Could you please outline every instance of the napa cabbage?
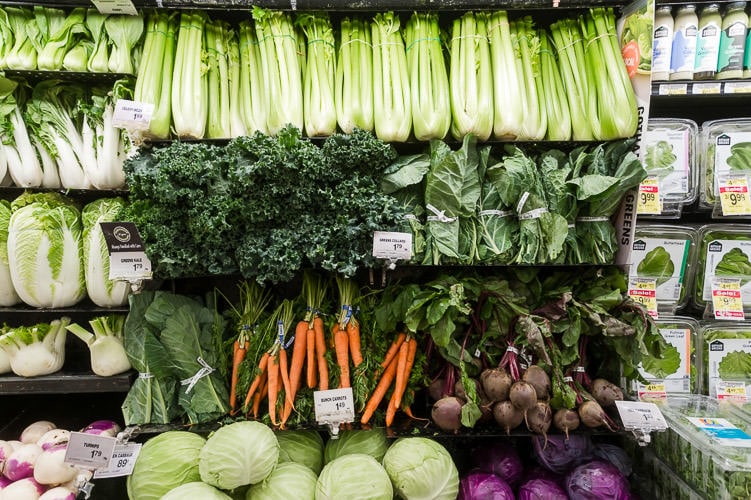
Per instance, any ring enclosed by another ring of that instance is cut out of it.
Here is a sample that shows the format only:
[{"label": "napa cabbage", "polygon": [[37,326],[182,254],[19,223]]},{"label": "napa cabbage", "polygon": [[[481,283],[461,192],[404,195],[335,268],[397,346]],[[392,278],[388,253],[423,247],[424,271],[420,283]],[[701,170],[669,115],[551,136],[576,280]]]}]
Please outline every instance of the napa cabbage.
[{"label": "napa cabbage", "polygon": [[7,246],[8,230],[11,214],[11,209],[10,202],[6,200],[0,200],[0,306],[12,306],[21,301],[12,284],[8,259],[8,250]]},{"label": "napa cabbage", "polygon": [[84,272],[82,261],[82,226],[79,208],[70,200],[59,193],[24,193],[11,203],[11,214],[8,231],[8,261],[12,283],[21,300],[32,307],[45,308],[56,308],[72,306],[80,301],[85,295]]},{"label": "napa cabbage", "polygon": [[97,306],[108,308],[126,305],[130,287],[126,281],[117,281],[109,279],[110,259],[100,222],[116,222],[125,206],[125,201],[119,197],[98,199],[86,205],[82,211],[83,235],[83,256],[86,290],[89,297]]}]

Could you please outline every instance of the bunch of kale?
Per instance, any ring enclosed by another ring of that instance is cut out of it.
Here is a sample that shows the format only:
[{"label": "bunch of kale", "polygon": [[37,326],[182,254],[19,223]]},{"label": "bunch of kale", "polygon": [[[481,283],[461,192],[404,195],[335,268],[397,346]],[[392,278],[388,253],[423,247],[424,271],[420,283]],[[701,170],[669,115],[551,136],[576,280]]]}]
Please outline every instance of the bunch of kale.
[{"label": "bunch of kale", "polygon": [[289,126],[274,137],[257,134],[232,140],[226,146],[178,142],[144,151],[126,163],[125,168],[131,203],[127,217],[137,224],[157,276],[171,278],[238,273],[261,282],[283,282],[292,279],[301,268],[312,266],[351,275],[360,267],[374,264],[371,254],[373,231],[395,229],[404,215],[395,200],[380,190],[382,172],[396,157],[395,150],[366,131],[357,130],[349,135],[334,135],[319,146],[302,137],[299,130]]}]

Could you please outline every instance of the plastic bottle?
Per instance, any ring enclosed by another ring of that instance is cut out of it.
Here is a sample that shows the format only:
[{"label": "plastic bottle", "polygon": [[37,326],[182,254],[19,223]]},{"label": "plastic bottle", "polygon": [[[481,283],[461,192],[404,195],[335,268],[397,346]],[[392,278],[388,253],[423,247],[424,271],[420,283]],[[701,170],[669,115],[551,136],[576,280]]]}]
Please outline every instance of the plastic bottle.
[{"label": "plastic bottle", "polygon": [[743,78],[751,78],[751,30],[748,30],[746,40],[744,55],[744,65]]},{"label": "plastic bottle", "polygon": [[718,65],[716,79],[722,79],[741,78],[743,74],[744,51],[748,28],[748,17],[745,12],[746,2],[733,2],[727,5],[727,9],[723,18]]},{"label": "plastic bottle", "polygon": [[720,14],[718,4],[709,4],[702,9],[699,18],[699,28],[693,78],[696,80],[714,79],[716,75],[720,43],[720,36],[722,24],[722,18]]},{"label": "plastic bottle", "polygon": [[696,14],[696,8],[694,4],[688,4],[680,7],[675,18],[673,39],[671,57],[670,80],[689,80],[693,78],[693,73],[695,60],[697,36],[698,32],[698,18]]},{"label": "plastic bottle", "polygon": [[671,12],[671,6],[667,5],[662,5],[657,7],[655,14],[653,37],[653,50],[651,75],[653,81],[664,81],[669,80],[674,22]]}]

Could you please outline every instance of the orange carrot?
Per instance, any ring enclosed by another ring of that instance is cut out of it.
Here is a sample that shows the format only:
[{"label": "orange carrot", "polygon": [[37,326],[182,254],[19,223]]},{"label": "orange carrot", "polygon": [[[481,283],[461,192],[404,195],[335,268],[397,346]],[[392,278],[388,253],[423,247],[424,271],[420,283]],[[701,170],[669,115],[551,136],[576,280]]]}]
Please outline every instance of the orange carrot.
[{"label": "orange carrot", "polygon": [[390,364],[392,360],[397,354],[402,344],[405,340],[406,336],[404,333],[399,333],[387,352],[384,360],[380,365],[385,368]]},{"label": "orange carrot", "polygon": [[273,355],[268,358],[268,397],[269,415],[272,425],[276,426],[279,425],[276,419],[276,409],[277,397],[279,389],[279,364],[278,353],[277,355]]},{"label": "orange carrot", "polygon": [[396,390],[395,392],[394,390],[388,404],[385,419],[385,423],[386,427],[391,427],[398,407],[395,403]]},{"label": "orange carrot", "polygon": [[307,382],[308,388],[314,388],[317,384],[317,366],[315,350],[316,342],[314,330],[309,328],[306,335],[306,342]]},{"label": "orange carrot", "polygon": [[367,424],[385,395],[389,387],[394,379],[397,367],[397,361],[393,358],[391,362],[386,368],[380,380],[367,403],[361,418],[361,424]]},{"label": "orange carrot", "polygon": [[357,368],[363,361],[361,349],[360,326],[359,322],[352,316],[346,326],[349,343],[349,349],[353,364]]},{"label": "orange carrot", "polygon": [[285,399],[285,404],[281,421],[283,425],[289,418],[294,407],[294,401],[296,394],[299,389],[302,376],[302,371],[304,366],[307,346],[308,323],[304,321],[300,321],[297,325],[295,335],[289,373],[290,397]]},{"label": "orange carrot", "polygon": [[267,371],[264,371],[261,386],[254,396],[253,407],[253,415],[256,420],[259,414],[260,409],[260,405],[264,397],[267,393],[268,389],[268,382]]},{"label": "orange carrot", "polygon": [[346,329],[340,329],[338,323],[335,323],[332,329],[337,363],[340,369],[340,381],[339,388],[345,388],[350,387],[350,374],[348,352],[349,346],[348,335]]},{"label": "orange carrot", "polygon": [[393,401],[395,409],[399,407],[402,399],[404,389],[406,389],[408,378],[408,373],[406,373],[407,359],[411,343],[415,341],[410,338],[407,338],[400,348],[399,354],[397,358],[397,368],[395,378],[395,384]]},{"label": "orange carrot", "polygon": [[252,382],[247,394],[244,404],[244,410],[247,412],[249,406],[252,398],[255,392],[261,384],[261,377],[265,374],[267,367],[267,362],[269,355],[270,354],[267,352],[263,354],[258,367],[261,371],[255,378]]},{"label": "orange carrot", "polygon": [[285,401],[287,401],[291,404],[293,404],[291,382],[289,376],[287,351],[283,347],[279,352],[279,371],[282,381],[283,386],[285,393]]},{"label": "orange carrot", "polygon": [[233,346],[232,375],[231,373],[230,404],[230,414],[233,415],[237,412],[237,387],[239,376],[239,369],[246,356],[249,343],[246,336],[242,335],[234,341]]},{"label": "orange carrot", "polygon": [[325,357],[326,349],[324,329],[323,321],[320,317],[316,316],[313,322],[313,329],[315,337],[315,342],[316,350],[319,384],[319,390],[328,390],[329,386],[329,377],[327,361]]},{"label": "orange carrot", "polygon": [[406,405],[402,405],[402,410],[411,420],[425,421],[427,422],[431,420],[427,418],[420,418],[415,416],[412,411],[410,406]]}]

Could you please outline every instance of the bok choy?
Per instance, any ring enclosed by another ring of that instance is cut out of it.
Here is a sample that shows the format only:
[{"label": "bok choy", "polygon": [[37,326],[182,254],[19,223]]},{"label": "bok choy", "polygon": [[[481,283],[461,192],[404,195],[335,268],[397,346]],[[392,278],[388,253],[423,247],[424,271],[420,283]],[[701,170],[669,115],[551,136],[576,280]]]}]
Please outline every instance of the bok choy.
[{"label": "bok choy", "polygon": [[105,21],[105,27],[109,39],[112,43],[112,48],[108,64],[109,72],[128,74],[135,74],[133,59],[133,55],[136,47],[142,36],[144,29],[144,21],[141,16],[119,15],[109,15]]},{"label": "bok choy", "polygon": [[33,144],[21,111],[26,91],[14,81],[4,78],[0,78],[0,136],[2,153],[7,163],[7,169],[15,185],[21,187],[39,187],[43,185],[44,177],[43,167],[37,156],[37,152]]}]

